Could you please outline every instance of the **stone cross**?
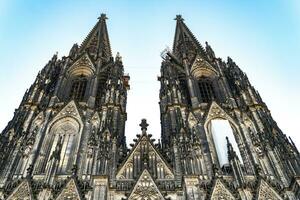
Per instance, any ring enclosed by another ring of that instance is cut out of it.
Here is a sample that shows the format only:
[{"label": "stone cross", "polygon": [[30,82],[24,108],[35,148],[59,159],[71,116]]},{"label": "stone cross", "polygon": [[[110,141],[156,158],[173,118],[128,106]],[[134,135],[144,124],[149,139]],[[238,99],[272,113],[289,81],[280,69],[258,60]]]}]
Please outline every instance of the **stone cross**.
[{"label": "stone cross", "polygon": [[140,126],[142,131],[146,131],[148,126],[150,125],[148,124],[146,119],[142,119],[140,125],[138,126]]}]

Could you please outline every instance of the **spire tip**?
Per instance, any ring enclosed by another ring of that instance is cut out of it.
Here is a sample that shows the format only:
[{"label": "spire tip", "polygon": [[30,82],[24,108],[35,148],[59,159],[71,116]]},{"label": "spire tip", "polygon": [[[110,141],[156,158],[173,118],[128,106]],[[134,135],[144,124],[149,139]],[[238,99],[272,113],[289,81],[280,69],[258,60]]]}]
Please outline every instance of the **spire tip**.
[{"label": "spire tip", "polygon": [[100,17],[97,18],[100,20],[104,20],[108,19],[105,13],[101,13]]},{"label": "spire tip", "polygon": [[185,20],[181,17],[183,16],[179,14],[178,16],[177,14],[175,20],[179,21],[183,21]]}]

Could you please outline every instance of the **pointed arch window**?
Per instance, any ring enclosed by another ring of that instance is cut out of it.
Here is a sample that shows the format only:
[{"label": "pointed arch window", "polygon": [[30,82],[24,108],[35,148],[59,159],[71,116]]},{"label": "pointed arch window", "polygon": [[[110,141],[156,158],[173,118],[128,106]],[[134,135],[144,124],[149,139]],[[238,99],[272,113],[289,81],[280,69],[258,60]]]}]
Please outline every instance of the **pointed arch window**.
[{"label": "pointed arch window", "polygon": [[[72,118],[67,117],[55,122],[51,127],[44,140],[38,160],[36,168],[36,173],[50,173],[53,167],[52,163],[55,159],[57,163],[57,174],[67,174],[71,172],[72,167],[75,163],[78,150],[80,126],[78,122]],[[59,155],[56,157],[53,155]]]},{"label": "pointed arch window", "polygon": [[82,75],[82,76],[75,78],[72,82],[70,94],[70,98],[78,101],[82,101],[84,98],[85,93],[87,85],[87,79],[86,77]]},{"label": "pointed arch window", "polygon": [[207,103],[211,102],[211,101],[216,99],[216,95],[214,89],[212,81],[209,79],[206,78],[199,80],[198,83],[199,88],[202,101],[202,102]]},{"label": "pointed arch window", "polygon": [[232,126],[228,120],[226,120],[219,118],[220,119],[215,119],[210,121],[208,125],[209,126],[209,130],[213,141],[217,156],[220,166],[221,167],[229,163],[228,158],[228,154],[226,150],[227,148],[227,143],[225,138],[228,137],[240,161],[243,163],[243,162],[240,150],[238,144],[238,139],[234,134],[234,130]]}]

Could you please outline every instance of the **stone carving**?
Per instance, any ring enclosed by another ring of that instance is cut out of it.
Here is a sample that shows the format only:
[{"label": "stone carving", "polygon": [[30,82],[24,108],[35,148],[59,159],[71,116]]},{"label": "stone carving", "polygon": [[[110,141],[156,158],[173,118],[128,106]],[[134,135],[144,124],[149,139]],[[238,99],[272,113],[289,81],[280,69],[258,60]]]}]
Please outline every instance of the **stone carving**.
[{"label": "stone carving", "polygon": [[164,198],[153,180],[150,174],[147,170],[144,170],[137,182],[133,190],[128,199],[131,200],[163,200]]},{"label": "stone carving", "polygon": [[232,121],[231,117],[215,102],[213,101],[208,112],[206,121],[211,120],[209,119],[219,118],[228,119],[226,120]]},{"label": "stone carving", "polygon": [[73,76],[78,76],[82,75],[87,76],[92,76],[95,72],[96,70],[87,54],[85,54],[82,56],[69,68],[68,73]]},{"label": "stone carving", "polygon": [[63,190],[61,192],[56,199],[57,200],[63,200],[67,199],[78,200],[82,200],[79,194],[79,192],[75,182],[74,179],[71,179],[67,184]]},{"label": "stone carving", "polygon": [[217,179],[215,183],[215,185],[211,196],[211,200],[235,200],[234,196],[229,191],[219,179]]},{"label": "stone carving", "polygon": [[273,188],[268,185],[264,180],[261,180],[260,187],[259,185],[258,198],[256,199],[261,200],[282,200],[282,198],[275,192]]},{"label": "stone carving", "polygon": [[54,121],[65,117],[68,116],[72,117],[76,119],[80,122],[82,122],[81,117],[79,113],[78,109],[74,101],[69,102],[57,115],[56,115],[52,121],[54,122]]},{"label": "stone carving", "polygon": [[32,200],[33,198],[32,199],[32,194],[29,183],[27,182],[29,181],[23,181],[13,192],[7,199],[8,200]]},{"label": "stone carving", "polygon": [[197,79],[199,79],[201,77],[214,77],[218,74],[216,70],[205,60],[198,55],[197,55],[193,64],[191,68],[191,74]]},{"label": "stone carving", "polygon": [[[127,176],[125,175],[129,165],[128,164],[134,168],[132,169],[142,169],[143,167],[147,167],[151,159],[156,161],[156,166],[164,171],[163,172],[165,178],[174,178],[174,175],[170,169],[156,149],[149,140],[149,139],[148,135],[145,135],[139,139],[137,142],[134,148],[130,153],[125,163],[123,163],[122,168],[118,171],[117,175],[117,179],[121,179]],[[142,153],[138,151],[141,149],[144,149],[146,146],[148,149],[147,153],[141,154]],[[135,159],[139,159],[141,161],[135,162],[132,161]],[[137,165],[138,162],[142,166],[132,166],[134,165],[132,164]],[[139,174],[142,172],[136,172]],[[145,126],[143,129],[144,130]],[[139,157],[136,156],[138,155]],[[151,158],[150,157],[151,154]]]}]

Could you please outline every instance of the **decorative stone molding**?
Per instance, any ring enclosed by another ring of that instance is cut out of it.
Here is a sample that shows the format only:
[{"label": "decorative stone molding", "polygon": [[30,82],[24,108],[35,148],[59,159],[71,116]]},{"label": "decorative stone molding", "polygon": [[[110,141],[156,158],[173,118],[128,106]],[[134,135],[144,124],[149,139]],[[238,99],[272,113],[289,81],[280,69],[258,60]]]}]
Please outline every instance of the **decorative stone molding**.
[{"label": "decorative stone molding", "polygon": [[282,200],[282,198],[276,193],[274,189],[270,186],[263,180],[261,180],[259,187],[258,193],[257,196],[258,196],[257,199],[260,200],[264,200],[268,199],[273,200]]},{"label": "decorative stone molding", "polygon": [[197,55],[193,64],[191,68],[191,74],[197,79],[201,78],[202,77],[212,77],[218,76],[218,72],[205,60],[198,55]]},{"label": "decorative stone molding", "polygon": [[26,180],[22,182],[12,193],[12,194],[8,196],[7,200],[14,200],[18,199],[17,200],[21,199],[26,200],[32,200],[33,198],[31,188],[28,181]]},{"label": "decorative stone molding", "polygon": [[79,75],[89,76],[87,77],[94,75],[96,69],[91,60],[87,54],[84,54],[68,69],[67,74],[70,76],[81,76]]},{"label": "decorative stone molding", "polygon": [[215,183],[213,191],[211,196],[211,200],[235,200],[235,197],[233,195],[225,186],[218,178]]},{"label": "decorative stone molding", "polygon": [[80,196],[79,191],[75,182],[74,179],[71,179],[67,184],[65,187],[60,193],[56,199],[57,200],[63,200],[67,199],[78,200],[82,200],[82,198]]},{"label": "decorative stone molding", "polygon": [[152,178],[149,172],[145,169],[136,183],[129,197],[128,196],[128,200],[136,200],[145,199],[162,200],[164,199],[163,195],[162,195]]}]

